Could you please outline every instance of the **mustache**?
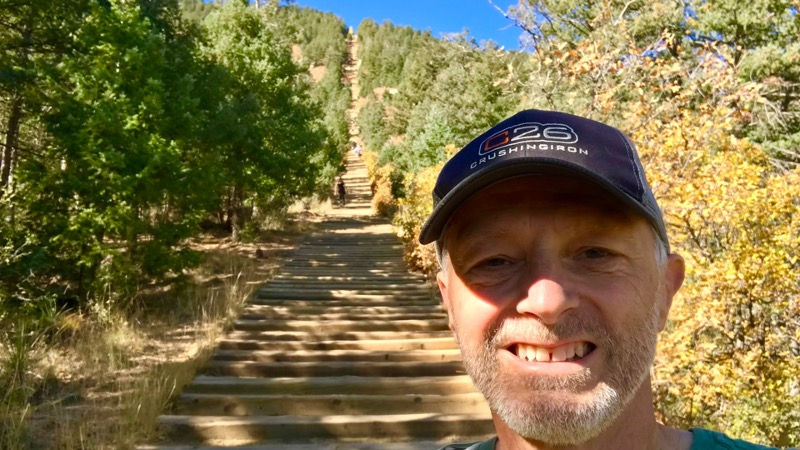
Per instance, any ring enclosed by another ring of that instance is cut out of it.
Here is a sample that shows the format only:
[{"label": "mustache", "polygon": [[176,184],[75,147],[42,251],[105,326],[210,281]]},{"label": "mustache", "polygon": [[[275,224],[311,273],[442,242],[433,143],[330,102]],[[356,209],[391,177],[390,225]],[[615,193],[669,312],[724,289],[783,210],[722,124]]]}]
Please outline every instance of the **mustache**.
[{"label": "mustache", "polygon": [[615,335],[610,327],[595,318],[584,316],[573,315],[565,318],[552,325],[545,325],[539,320],[535,318],[505,317],[487,331],[484,341],[490,349],[504,348],[515,342],[542,343],[554,343],[578,338],[588,340],[594,344],[611,342]]}]

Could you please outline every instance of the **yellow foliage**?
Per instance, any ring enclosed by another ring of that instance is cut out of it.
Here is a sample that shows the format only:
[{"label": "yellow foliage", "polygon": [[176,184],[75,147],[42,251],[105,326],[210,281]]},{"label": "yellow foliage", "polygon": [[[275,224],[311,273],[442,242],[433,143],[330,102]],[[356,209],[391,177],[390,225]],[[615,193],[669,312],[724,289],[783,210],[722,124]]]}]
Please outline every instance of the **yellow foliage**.
[{"label": "yellow foliage", "polygon": [[[393,221],[398,233],[405,244],[405,256],[409,266],[429,276],[433,276],[438,270],[438,265],[433,244],[421,246],[417,239],[420,233],[422,225],[432,210],[432,193],[439,173],[444,163],[425,168],[415,174],[407,174],[404,180],[404,186],[405,198],[398,200],[398,209]],[[443,150],[447,158],[452,157],[459,149],[452,144],[448,144]]]},{"label": "yellow foliage", "polygon": [[[559,47],[543,49],[532,56],[542,77],[563,83],[548,92],[564,92],[560,105],[576,114],[612,123],[627,133],[636,144],[654,190],[666,217],[672,249],[686,257],[688,275],[683,289],[676,298],[659,349],[654,370],[655,406],[663,422],[680,427],[705,426],[764,443],[786,446],[800,442],[800,343],[800,219],[800,169],[787,173],[776,172],[759,146],[733,136],[752,119],[749,112],[760,100],[761,85],[739,80],[725,50],[710,44],[692,50],[692,58],[648,57],[646,51],[663,52],[676,41],[674,36],[667,34],[649,50],[630,45],[622,51],[590,40],[579,41],[574,48]],[[405,198],[399,201],[395,222],[407,246],[407,257],[413,265],[430,274],[437,270],[432,250],[415,244],[422,223],[431,211],[430,195],[439,169],[437,165],[405,178]],[[686,51],[673,46],[669,51]]]},{"label": "yellow foliage", "polygon": [[625,87],[615,84],[599,90],[593,101],[595,110],[622,112],[621,126],[637,144],[649,178],[667,220],[672,248],[687,259],[687,281],[674,303],[667,331],[663,333],[655,368],[656,407],[665,422],[684,427],[706,426],[773,445],[787,445],[800,441],[800,349],[797,344],[800,308],[800,171],[777,173],[761,149],[746,140],[733,137],[735,130],[749,120],[746,106],[759,101],[759,86],[738,81],[733,68],[723,62],[724,52],[711,46],[697,59],[701,65],[689,68],[670,58],[629,62],[619,73],[620,78],[637,81],[630,86],[640,95],[635,101],[618,102],[616,93]]},{"label": "yellow foliage", "polygon": [[373,195],[372,200],[372,208],[379,214],[386,217],[391,217],[396,209],[396,205],[391,192],[391,177],[394,167],[389,165],[378,167],[377,163],[379,155],[375,152],[369,151],[365,151],[362,155],[367,170],[370,183],[370,187]]},{"label": "yellow foliage", "polygon": [[417,240],[425,219],[429,216],[432,210],[432,203],[431,196],[438,174],[442,167],[441,165],[426,168],[415,175],[407,174],[404,185],[406,197],[398,201],[399,208],[393,222],[398,229],[401,237],[406,245],[405,256],[409,265],[427,275],[432,276],[438,271],[438,266],[433,245],[420,245]]},{"label": "yellow foliage", "polygon": [[371,151],[363,151],[362,155],[368,174],[369,179],[374,191],[375,179],[375,173],[377,169],[377,161],[379,156],[378,153]]},{"label": "yellow foliage", "polygon": [[386,217],[391,217],[394,213],[396,209],[395,201],[392,195],[391,182],[391,177],[394,167],[390,164],[375,169],[372,178],[372,189],[373,193],[372,204],[373,209],[379,214]]}]

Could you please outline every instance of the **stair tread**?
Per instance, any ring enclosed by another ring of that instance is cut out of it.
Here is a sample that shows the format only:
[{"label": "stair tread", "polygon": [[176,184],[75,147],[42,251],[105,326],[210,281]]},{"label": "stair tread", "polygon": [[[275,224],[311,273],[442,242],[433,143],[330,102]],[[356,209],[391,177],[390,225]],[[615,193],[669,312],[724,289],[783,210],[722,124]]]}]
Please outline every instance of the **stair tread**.
[{"label": "stair tread", "polygon": [[[434,450],[444,445],[444,443],[433,441],[415,441],[417,442],[387,443],[330,443],[298,444],[282,443],[253,445],[235,446],[236,450]],[[138,450],[229,450],[231,446],[203,446],[191,445],[187,446],[181,445],[147,445],[135,447]]]},{"label": "stair tread", "polygon": [[477,419],[490,419],[492,415],[488,412],[482,413],[454,414],[419,413],[368,415],[333,415],[317,417],[301,416],[202,416],[180,415],[166,415],[160,416],[160,421],[166,424],[171,423],[190,423],[209,426],[216,424],[226,425],[235,424],[280,424],[303,423],[311,424],[364,423],[371,423],[380,422],[387,423],[433,421],[462,421],[466,418]]}]

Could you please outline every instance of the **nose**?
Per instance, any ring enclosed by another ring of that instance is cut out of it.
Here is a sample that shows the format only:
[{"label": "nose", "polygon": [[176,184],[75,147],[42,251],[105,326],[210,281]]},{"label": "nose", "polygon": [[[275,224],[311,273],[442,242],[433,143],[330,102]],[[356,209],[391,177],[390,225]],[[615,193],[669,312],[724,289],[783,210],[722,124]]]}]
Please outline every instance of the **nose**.
[{"label": "nose", "polygon": [[573,294],[563,281],[553,277],[540,277],[533,280],[528,288],[526,294],[517,304],[517,312],[523,315],[531,315],[537,317],[543,324],[554,324],[559,321],[562,315],[572,309],[578,307],[578,300],[577,296]]}]

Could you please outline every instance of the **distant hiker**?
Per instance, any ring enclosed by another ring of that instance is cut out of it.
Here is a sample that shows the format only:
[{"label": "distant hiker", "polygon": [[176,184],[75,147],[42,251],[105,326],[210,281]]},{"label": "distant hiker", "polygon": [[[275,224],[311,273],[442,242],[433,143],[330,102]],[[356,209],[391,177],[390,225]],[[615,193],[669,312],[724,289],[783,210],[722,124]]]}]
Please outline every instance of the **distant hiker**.
[{"label": "distant hiker", "polygon": [[336,190],[337,188],[337,193],[339,204],[343,206],[345,204],[345,200],[346,190],[345,184],[341,176],[340,176],[337,183]]},{"label": "distant hiker", "polygon": [[362,154],[362,150],[359,144],[357,142],[353,150],[353,152],[360,158]]}]

